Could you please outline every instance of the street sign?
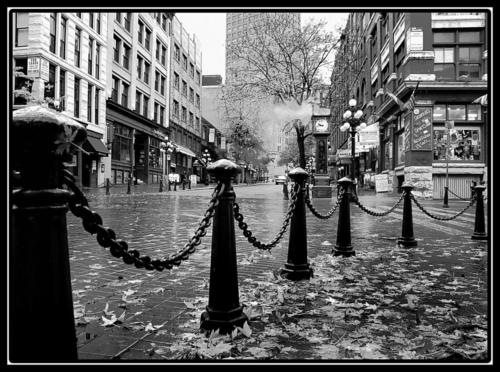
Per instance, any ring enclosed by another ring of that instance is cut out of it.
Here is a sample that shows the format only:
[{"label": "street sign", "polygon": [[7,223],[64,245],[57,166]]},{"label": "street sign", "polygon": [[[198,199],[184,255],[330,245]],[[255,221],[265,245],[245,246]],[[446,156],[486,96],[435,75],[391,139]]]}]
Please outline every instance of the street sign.
[{"label": "street sign", "polygon": [[449,121],[445,121],[445,127],[448,129],[453,129],[454,127],[454,121],[452,120],[447,120]]}]

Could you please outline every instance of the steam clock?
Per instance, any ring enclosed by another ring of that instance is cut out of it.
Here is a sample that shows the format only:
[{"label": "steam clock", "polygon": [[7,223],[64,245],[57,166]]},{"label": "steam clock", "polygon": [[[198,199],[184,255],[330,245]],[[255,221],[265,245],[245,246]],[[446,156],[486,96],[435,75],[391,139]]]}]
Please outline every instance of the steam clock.
[{"label": "steam clock", "polygon": [[316,160],[315,184],[312,188],[312,198],[332,198],[332,189],[330,185],[327,165],[328,155],[328,136],[330,135],[329,124],[326,118],[317,118],[314,122],[314,129],[313,134],[315,138],[316,146],[316,152],[315,156]]}]

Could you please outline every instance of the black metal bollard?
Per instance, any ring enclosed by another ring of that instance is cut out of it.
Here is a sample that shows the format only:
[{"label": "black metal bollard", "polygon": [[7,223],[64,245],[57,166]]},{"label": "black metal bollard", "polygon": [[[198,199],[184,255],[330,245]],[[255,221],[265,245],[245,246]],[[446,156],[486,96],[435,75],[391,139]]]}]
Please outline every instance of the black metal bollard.
[{"label": "black metal bollard", "polygon": [[106,195],[109,195],[109,191],[110,187],[109,182],[109,178],[106,178]]},{"label": "black metal bollard", "polygon": [[177,181],[172,182],[174,183],[174,191],[177,191]]},{"label": "black metal bollard", "polygon": [[283,200],[289,200],[288,186],[286,181],[285,183],[284,181],[283,185],[283,189],[282,187],[283,193]]},{"label": "black metal bollard", "polygon": [[164,180],[160,179],[159,187],[159,191],[160,193],[163,192],[163,181]]},{"label": "black metal bollard", "polygon": [[188,188],[190,191],[191,187],[191,180],[188,180]]},{"label": "black metal bollard", "polygon": [[86,137],[85,127],[73,120],[55,111],[38,106],[30,106],[13,112],[13,133],[13,166],[21,175],[19,189],[12,191],[12,199],[10,232],[12,239],[9,250],[9,357],[10,362],[19,363],[77,362],[77,342],[75,329],[69,259],[66,214],[68,209],[69,191],[60,188],[61,174],[61,162],[71,161],[72,157],[68,145],[70,141],[81,146]]},{"label": "black metal bollard", "polygon": [[225,187],[224,191],[220,197],[213,219],[213,227],[208,306],[201,316],[200,328],[204,330],[212,330],[219,329],[221,334],[231,332],[235,326],[242,326],[247,319],[239,302],[235,234],[233,208],[235,196],[231,181],[241,170],[236,164],[226,159],[221,159],[210,165],[208,171],[214,174],[217,179],[224,183]]},{"label": "black metal bollard", "polygon": [[167,179],[167,190],[170,191],[171,191],[171,184],[170,180]]},{"label": "black metal bollard", "polygon": [[182,181],[182,190],[185,190],[185,181]]},{"label": "black metal bollard", "polygon": [[132,177],[129,177],[127,185],[127,194],[131,194],[131,187]]},{"label": "black metal bollard", "polygon": [[448,201],[448,187],[445,186],[444,189],[445,189],[443,205],[443,208],[449,208]]},{"label": "black metal bollard", "polygon": [[476,208],[474,234],[470,237],[474,240],[487,240],[488,236],[485,230],[484,207],[483,193],[486,188],[484,185],[475,186]]},{"label": "black metal bollard", "polygon": [[411,193],[413,186],[405,181],[402,186],[403,192],[405,193],[404,198],[403,211],[402,236],[398,240],[398,244],[399,244],[405,247],[412,247],[417,246],[417,242],[414,238],[413,228],[412,213],[412,206]]},{"label": "black metal bollard", "polygon": [[351,191],[353,187],[353,183],[351,179],[346,176],[338,181],[343,191],[342,199],[339,206],[339,212],[336,244],[332,252],[336,256],[341,255],[347,257],[355,255],[355,252],[351,244],[350,212],[350,208],[349,204],[351,199]]},{"label": "black metal bollard", "polygon": [[312,278],[313,272],[307,261],[307,236],[306,213],[304,193],[305,183],[308,177],[308,173],[300,167],[292,170],[289,175],[293,182],[301,186],[302,190],[297,196],[296,207],[290,223],[290,233],[287,262],[281,270],[280,275],[285,278],[292,280],[300,280]]}]

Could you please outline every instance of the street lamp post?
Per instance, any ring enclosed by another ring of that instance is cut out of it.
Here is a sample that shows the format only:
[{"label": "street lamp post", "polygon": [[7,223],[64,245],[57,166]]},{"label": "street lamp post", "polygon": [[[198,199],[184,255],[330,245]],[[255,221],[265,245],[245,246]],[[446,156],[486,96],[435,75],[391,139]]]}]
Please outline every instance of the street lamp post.
[{"label": "street lamp post", "polygon": [[[175,146],[172,141],[169,140],[168,136],[165,136],[165,142],[162,141],[160,144],[160,151],[162,152],[163,160],[162,178],[165,185],[165,166],[167,167],[166,171],[167,175],[167,179],[169,173],[170,175],[170,168],[169,164],[170,160],[169,158],[171,153],[175,150]],[[168,179],[167,180],[168,187],[168,191],[170,191],[170,183]],[[168,157],[166,160],[166,155],[168,155]]]},{"label": "street lamp post", "polygon": [[366,124],[363,120],[364,112],[360,109],[356,109],[357,102],[354,98],[349,101],[349,109],[345,111],[343,115],[344,123],[339,129],[343,132],[349,130],[351,138],[351,171],[350,177],[352,181],[352,197],[354,198],[356,194],[356,190],[355,189],[356,185],[355,178],[356,180],[355,167],[355,136],[358,131],[366,128]]},{"label": "street lamp post", "polygon": [[[203,155],[202,153],[202,157],[205,163],[205,167],[207,167],[211,161],[212,160],[209,153],[208,149],[205,149]],[[205,172],[205,185],[209,185],[209,180],[207,172]]]}]

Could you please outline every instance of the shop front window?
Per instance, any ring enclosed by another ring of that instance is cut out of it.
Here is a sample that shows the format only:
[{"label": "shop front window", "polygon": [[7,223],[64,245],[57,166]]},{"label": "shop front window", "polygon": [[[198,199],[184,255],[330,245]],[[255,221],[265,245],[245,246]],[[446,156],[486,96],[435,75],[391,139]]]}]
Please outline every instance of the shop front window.
[{"label": "shop front window", "polygon": [[450,129],[450,136],[449,147],[448,147],[446,134],[447,130],[444,128],[434,128],[434,160],[439,161],[445,161],[447,149],[448,149],[448,160],[453,161],[479,161],[481,158],[481,151],[480,128],[458,128]]},{"label": "shop front window", "polygon": [[385,170],[389,170],[392,169],[393,149],[393,145],[392,141],[387,141],[385,144],[385,149],[384,164]]},{"label": "shop front window", "polygon": [[405,160],[404,140],[405,135],[403,131],[402,133],[398,135],[397,140],[397,164],[399,165],[404,164]]},{"label": "shop front window", "polygon": [[114,123],[114,132],[112,148],[112,159],[122,161],[130,161],[130,154],[132,143],[132,130],[124,126]]},{"label": "shop front window", "polygon": [[160,142],[159,140],[155,138],[151,138],[150,140],[149,155],[149,166],[155,168],[160,168],[161,166],[160,157],[161,159],[160,146]]}]

